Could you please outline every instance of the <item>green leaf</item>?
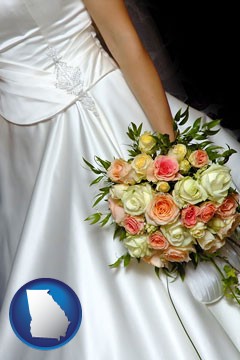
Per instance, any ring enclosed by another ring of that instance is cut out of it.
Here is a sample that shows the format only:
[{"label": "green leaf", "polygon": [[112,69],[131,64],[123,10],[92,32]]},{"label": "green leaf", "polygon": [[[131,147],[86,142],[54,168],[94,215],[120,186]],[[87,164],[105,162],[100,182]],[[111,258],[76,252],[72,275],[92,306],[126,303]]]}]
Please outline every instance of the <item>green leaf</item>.
[{"label": "green leaf", "polygon": [[110,161],[101,159],[100,157],[96,156],[95,155],[95,159],[98,164],[99,164],[106,170],[110,167],[111,163]]},{"label": "green leaf", "polygon": [[102,175],[98,177],[90,183],[90,187],[91,186],[100,182],[104,177],[104,175]]},{"label": "green leaf", "polygon": [[230,149],[225,151],[221,154],[221,158],[225,158],[221,161],[218,162],[220,163],[218,164],[223,165],[228,162],[229,159],[232,154],[237,153],[237,151],[233,149]]},{"label": "green leaf", "polygon": [[120,241],[124,240],[126,237],[126,232],[124,228],[125,227],[122,227],[117,224],[116,224],[114,233],[113,238],[116,239],[114,238],[119,238]]},{"label": "green leaf", "polygon": [[135,137],[133,132],[130,128],[128,132],[127,133],[127,134],[130,139],[130,140],[135,141]]},{"label": "green leaf", "polygon": [[129,264],[131,260],[131,257],[129,253],[127,253],[124,257],[124,267],[127,267]]},{"label": "green leaf", "polygon": [[194,134],[194,139],[199,140],[205,140],[206,139],[206,135],[204,134],[196,134],[195,136]]},{"label": "green leaf", "polygon": [[102,193],[101,195],[101,193],[97,195],[96,198],[97,198],[95,202],[93,203],[93,207],[95,207],[106,195],[106,193]]},{"label": "green leaf", "polygon": [[188,127],[180,133],[182,134],[180,135],[183,135],[187,133],[188,133],[188,131],[192,128],[190,126]]},{"label": "green leaf", "polygon": [[206,135],[210,136],[213,135],[217,134],[220,130],[220,128],[216,130],[207,130],[205,131]]},{"label": "green leaf", "polygon": [[210,151],[215,150],[219,150],[224,148],[222,146],[212,145],[211,145],[207,147],[206,150],[212,150]]},{"label": "green leaf", "polygon": [[221,120],[217,119],[216,120],[212,120],[208,122],[205,122],[202,127],[203,127],[203,129],[205,128],[210,129],[215,127],[219,125]]},{"label": "green leaf", "polygon": [[212,141],[207,140],[205,141],[204,141],[200,143],[199,142],[199,146],[203,149],[207,146],[213,143],[212,142]]},{"label": "green leaf", "polygon": [[106,225],[106,224],[109,220],[111,217],[111,213],[110,213],[106,215],[100,223],[102,227],[103,226]]},{"label": "green leaf", "polygon": [[124,263],[124,267],[127,267],[129,264],[131,260],[131,257],[129,253],[127,253],[123,255],[117,259],[114,263],[109,265],[110,268],[115,268],[119,267],[122,263],[122,262]]},{"label": "green leaf", "polygon": [[85,221],[91,221],[90,225],[91,224],[95,224],[96,223],[101,219],[102,213],[98,213],[100,212],[96,213],[95,213],[86,218]]},{"label": "green leaf", "polygon": [[83,159],[83,160],[86,164],[91,170],[92,171],[97,174],[101,174],[103,172],[101,170],[96,168],[89,162],[84,158]]},{"label": "green leaf", "polygon": [[106,194],[109,193],[110,187],[112,186],[105,186],[107,187],[103,187],[99,189],[100,191],[106,193]]},{"label": "green leaf", "polygon": [[177,263],[177,270],[182,280],[183,281],[184,281],[185,275],[185,265],[182,263]]},{"label": "green leaf", "polygon": [[121,264],[123,259],[122,255],[121,257],[117,259],[117,261],[109,265],[110,268],[118,268]]},{"label": "green leaf", "polygon": [[176,114],[175,113],[174,120],[177,122],[179,122],[181,118],[181,114],[182,110],[181,107]]},{"label": "green leaf", "polygon": [[201,121],[202,123],[202,118],[200,117],[196,119],[193,124],[193,128],[196,130],[199,130],[200,129]]},{"label": "green leaf", "polygon": [[185,124],[188,120],[189,116],[189,107],[188,105],[186,109],[181,115],[181,117],[182,119],[179,124],[181,126]]},{"label": "green leaf", "polygon": [[137,136],[140,137],[142,130],[143,123],[141,123],[138,128],[137,131]]},{"label": "green leaf", "polygon": [[160,280],[160,268],[155,266],[154,271],[155,269],[155,273]]}]

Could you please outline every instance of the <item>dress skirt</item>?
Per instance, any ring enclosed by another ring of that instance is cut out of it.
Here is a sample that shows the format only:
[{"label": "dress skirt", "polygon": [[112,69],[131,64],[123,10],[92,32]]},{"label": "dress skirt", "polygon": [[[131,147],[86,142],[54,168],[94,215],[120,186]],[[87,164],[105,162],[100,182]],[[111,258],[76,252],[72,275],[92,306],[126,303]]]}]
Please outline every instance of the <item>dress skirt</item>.
[{"label": "dress skirt", "polygon": [[[0,358],[6,360],[123,360],[193,360],[201,358],[205,360],[240,360],[240,313],[238,308],[223,299],[212,305],[205,305],[196,300],[186,283],[179,280],[169,283],[169,293],[167,289],[167,280],[163,274],[158,279],[152,266],[132,261],[128,268],[110,269],[109,265],[125,252],[118,240],[113,240],[113,227],[109,225],[102,228],[97,225],[91,225],[84,219],[94,212],[92,205],[97,189],[88,185],[96,177],[85,165],[83,158],[94,164],[94,155],[110,161],[117,157],[127,158],[130,141],[125,132],[132,121],[137,124],[143,123],[143,130],[151,130],[150,124],[126,84],[121,72],[117,69],[109,73],[87,91],[94,101],[97,112],[86,109],[79,99],[49,119],[33,124],[20,126],[0,118],[0,260],[0,301],[1,305],[0,322]],[[75,337],[63,347],[49,351],[36,350],[27,346],[16,337],[9,322],[9,306],[14,295],[21,286],[31,280],[44,277],[58,279],[69,285],[79,297],[82,307],[82,323]],[[230,141],[232,146],[239,148],[239,144],[222,129],[215,139],[220,145]],[[173,115],[187,105],[168,94],[169,101]],[[230,162],[236,182],[240,186],[236,168],[240,160],[237,153]],[[205,115],[190,108],[191,121]]]}]

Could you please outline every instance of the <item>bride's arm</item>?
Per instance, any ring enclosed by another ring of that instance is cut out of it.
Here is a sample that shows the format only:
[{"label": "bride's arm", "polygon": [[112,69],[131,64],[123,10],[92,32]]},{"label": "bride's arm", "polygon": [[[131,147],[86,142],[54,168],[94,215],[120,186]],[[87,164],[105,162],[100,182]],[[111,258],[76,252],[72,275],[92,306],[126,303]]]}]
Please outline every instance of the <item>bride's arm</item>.
[{"label": "bride's arm", "polygon": [[162,83],[158,73],[150,57],[142,44],[129,16],[123,0],[83,0],[86,6],[90,15],[96,24],[106,44],[122,71],[126,80],[139,102],[152,125],[153,129],[170,135],[170,139],[174,140],[174,135],[172,123],[172,116]]}]

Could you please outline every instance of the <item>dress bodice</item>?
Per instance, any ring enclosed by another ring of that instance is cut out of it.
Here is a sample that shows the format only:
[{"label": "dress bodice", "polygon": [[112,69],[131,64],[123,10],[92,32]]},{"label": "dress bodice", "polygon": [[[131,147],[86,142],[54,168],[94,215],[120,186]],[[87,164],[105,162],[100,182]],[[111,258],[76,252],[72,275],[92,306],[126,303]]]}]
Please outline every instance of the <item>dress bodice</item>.
[{"label": "dress bodice", "polygon": [[[0,6],[0,114],[9,121],[19,124],[28,124],[47,119],[73,102],[86,96],[86,91],[105,75],[116,68],[116,64],[103,49],[98,41],[89,15],[82,1],[76,0],[2,0]],[[25,101],[30,99],[31,107],[29,107],[29,101]],[[33,111],[34,107],[38,111]]]}]

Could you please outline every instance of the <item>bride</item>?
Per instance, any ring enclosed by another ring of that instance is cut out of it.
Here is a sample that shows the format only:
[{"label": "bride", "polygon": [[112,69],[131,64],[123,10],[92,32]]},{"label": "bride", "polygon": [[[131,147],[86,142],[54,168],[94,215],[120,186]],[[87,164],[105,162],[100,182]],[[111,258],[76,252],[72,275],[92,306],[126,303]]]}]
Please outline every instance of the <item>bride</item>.
[{"label": "bride", "polygon": [[[0,228],[0,333],[0,358],[6,360],[59,359],[63,360],[154,359],[170,360],[174,359],[236,360],[240,358],[240,316],[238,308],[225,300],[201,302],[198,293],[208,294],[209,287],[199,289],[193,272],[185,282],[179,280],[170,284],[168,293],[164,276],[159,280],[147,264],[138,264],[119,271],[112,270],[108,267],[122,252],[121,246],[112,240],[112,228],[105,228],[100,230],[83,221],[92,212],[91,206],[94,193],[89,184],[92,180],[92,174],[85,169],[82,157],[91,161],[95,155],[107,159],[127,156],[127,128],[130,122],[143,123],[144,130],[156,130],[169,134],[173,140],[172,116],[181,108],[186,108],[185,104],[165,92],[156,70],[143,47],[129,18],[123,0],[93,0],[11,0],[2,0],[0,6]],[[9,306],[16,291],[27,282],[39,278],[52,278],[60,280],[69,285],[76,293],[81,301],[83,318],[80,329],[72,340],[63,347],[50,351],[42,351],[31,348],[17,338],[12,329],[9,320]],[[213,139],[219,146],[227,144],[238,151],[240,145],[222,129]],[[234,154],[229,162],[236,185],[240,188],[239,173],[239,154]],[[96,24],[114,59],[103,49],[96,36],[92,21]],[[206,117],[194,109],[190,109],[191,120],[201,116]]]}]

